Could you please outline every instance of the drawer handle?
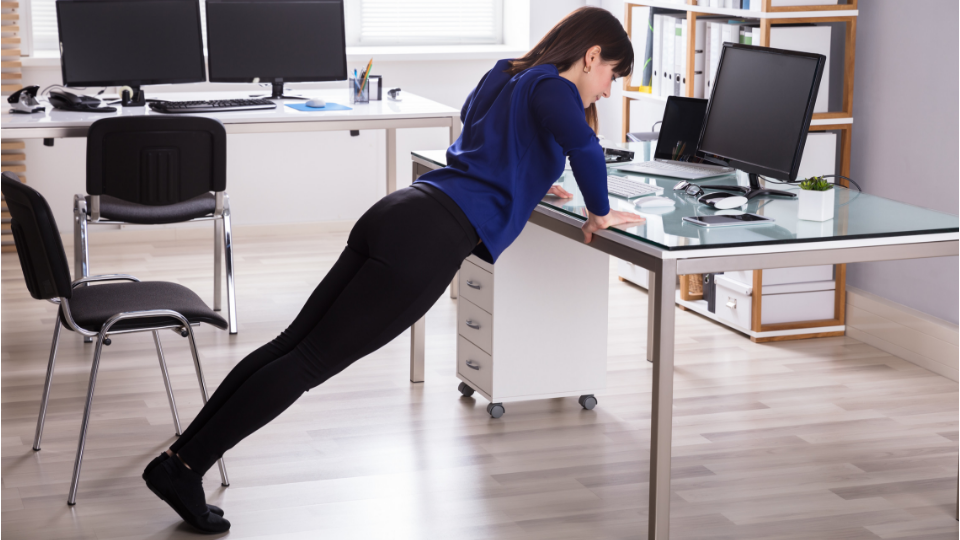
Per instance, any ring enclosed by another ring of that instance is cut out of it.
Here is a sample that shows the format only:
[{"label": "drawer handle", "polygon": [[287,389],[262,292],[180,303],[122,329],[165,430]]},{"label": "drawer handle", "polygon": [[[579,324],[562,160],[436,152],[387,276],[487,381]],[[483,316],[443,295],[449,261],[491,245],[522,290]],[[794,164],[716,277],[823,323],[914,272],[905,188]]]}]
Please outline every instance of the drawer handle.
[{"label": "drawer handle", "polygon": [[726,306],[731,309],[736,309],[737,305],[737,299],[728,297],[728,301],[726,302]]},{"label": "drawer handle", "polygon": [[479,323],[477,323],[470,319],[466,320],[466,325],[471,328],[479,330],[481,328],[480,327]]},{"label": "drawer handle", "polygon": [[479,370],[481,369],[479,364],[472,360],[467,360],[466,363],[467,367],[468,367],[475,370]]},{"label": "drawer handle", "polygon": [[467,280],[466,283],[469,287],[474,289],[479,290],[481,289],[481,285],[472,281],[473,280]]}]

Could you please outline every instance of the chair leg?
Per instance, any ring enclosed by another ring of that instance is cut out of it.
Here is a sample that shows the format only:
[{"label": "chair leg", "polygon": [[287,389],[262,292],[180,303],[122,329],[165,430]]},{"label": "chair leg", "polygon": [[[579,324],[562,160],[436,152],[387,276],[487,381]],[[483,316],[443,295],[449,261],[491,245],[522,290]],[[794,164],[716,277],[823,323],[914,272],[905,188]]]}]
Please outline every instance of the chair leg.
[{"label": "chair leg", "polygon": [[231,217],[228,205],[224,210],[223,219],[224,234],[223,234],[225,254],[227,287],[227,300],[229,331],[230,334],[237,334],[238,328],[236,309],[235,281],[234,272],[234,263],[232,237]]},{"label": "chair leg", "polygon": [[182,431],[179,419],[173,391],[167,367],[163,353],[160,340],[159,331],[153,330],[153,335],[165,387],[175,427],[175,434],[178,436],[182,435]]},{"label": "chair leg", "polygon": [[105,335],[102,333],[97,336],[88,388],[87,398],[82,421],[78,445],[67,503],[70,505],[75,505],[82,460],[89,423],[92,409],[92,405],[96,381]]},{"label": "chair leg", "polygon": [[[189,343],[201,391],[202,399],[205,406],[208,400],[208,394],[198,352],[195,341],[193,331],[189,323],[186,327],[188,333]],[[223,458],[218,459],[218,465],[221,477],[222,486],[228,486],[230,485]]]},{"label": "chair leg", "polygon": [[74,212],[74,253],[75,257],[74,272],[74,280],[89,276],[88,234],[88,226],[85,206],[85,202],[81,204],[83,200],[81,196],[77,196],[78,200],[75,201]]},{"label": "chair leg", "polygon": [[214,311],[221,311],[222,271],[222,260],[223,244],[221,239],[223,238],[223,222],[222,217],[214,220],[214,296],[213,307]]},{"label": "chair leg", "polygon": [[59,310],[55,322],[55,327],[51,347],[48,363],[48,367],[45,380],[40,409],[33,446],[33,450],[39,451],[51,386],[52,386],[52,380],[61,327]]}]

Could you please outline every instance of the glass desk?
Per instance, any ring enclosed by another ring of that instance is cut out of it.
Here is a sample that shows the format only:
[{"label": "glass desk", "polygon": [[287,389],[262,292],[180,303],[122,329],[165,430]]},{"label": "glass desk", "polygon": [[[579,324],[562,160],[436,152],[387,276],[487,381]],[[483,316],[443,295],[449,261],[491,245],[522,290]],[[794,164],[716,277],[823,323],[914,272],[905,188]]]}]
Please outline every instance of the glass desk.
[{"label": "glass desk", "polygon": [[[678,275],[772,268],[799,267],[858,262],[958,256],[959,217],[840,188],[836,196],[835,219],[821,223],[797,220],[797,199],[760,198],[750,201],[746,210],[774,218],[774,224],[709,230],[682,221],[683,217],[717,212],[671,189],[680,181],[672,178],[618,172],[611,168],[610,172],[664,187],[664,196],[675,199],[677,206],[639,211],[632,202],[610,196],[611,208],[636,212],[647,218],[644,224],[597,232],[589,246],[615,257],[631,262],[649,271],[647,357],[653,362],[648,539],[669,539],[675,311],[675,283]],[[575,196],[571,199],[545,197],[533,212],[529,221],[582,244],[583,236],[580,228],[586,219],[586,208],[570,169],[557,181]],[[412,153],[415,174],[445,166],[445,151]],[[528,269],[532,279],[564,263],[564,253],[550,253],[537,260],[537,268]],[[415,340],[423,338],[423,326],[412,332],[411,374],[417,365],[422,374],[422,344],[418,347]],[[711,184],[745,183],[745,179],[730,175],[696,182],[707,189]],[[651,143],[634,143],[630,147],[640,159],[651,159]],[[869,178],[860,182],[869,185]]]}]

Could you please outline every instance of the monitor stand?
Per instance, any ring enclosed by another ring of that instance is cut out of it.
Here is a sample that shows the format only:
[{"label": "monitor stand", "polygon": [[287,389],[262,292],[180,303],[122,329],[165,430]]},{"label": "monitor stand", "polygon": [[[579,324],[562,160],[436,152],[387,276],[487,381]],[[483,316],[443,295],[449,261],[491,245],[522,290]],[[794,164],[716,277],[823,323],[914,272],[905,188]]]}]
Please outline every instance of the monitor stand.
[{"label": "monitor stand", "polygon": [[738,192],[748,199],[752,199],[759,196],[772,195],[783,196],[793,198],[797,197],[796,193],[781,190],[765,189],[760,185],[759,175],[750,173],[749,176],[750,187],[729,185],[704,185],[703,188]]},{"label": "monitor stand", "polygon": [[304,96],[284,95],[283,92],[283,82],[272,82],[272,91],[270,97],[262,96],[250,96],[253,97],[263,97],[266,99],[289,99],[308,100],[309,98]]}]

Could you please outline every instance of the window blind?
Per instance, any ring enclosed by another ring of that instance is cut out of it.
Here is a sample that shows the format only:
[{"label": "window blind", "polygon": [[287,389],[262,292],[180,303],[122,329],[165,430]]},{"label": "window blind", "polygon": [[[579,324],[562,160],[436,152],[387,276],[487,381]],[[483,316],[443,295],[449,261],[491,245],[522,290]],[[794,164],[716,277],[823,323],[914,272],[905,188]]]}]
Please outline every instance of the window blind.
[{"label": "window blind", "polygon": [[[29,0],[31,4],[31,12],[33,43],[33,51],[59,51],[59,44],[57,20],[55,0]],[[203,36],[203,42],[206,43],[205,4],[204,0],[199,0],[200,7],[201,29]]]},{"label": "window blind", "polygon": [[[502,43],[502,0],[351,0],[360,2],[359,17],[359,45],[420,45],[441,44]],[[347,24],[354,22],[348,19]]]}]

